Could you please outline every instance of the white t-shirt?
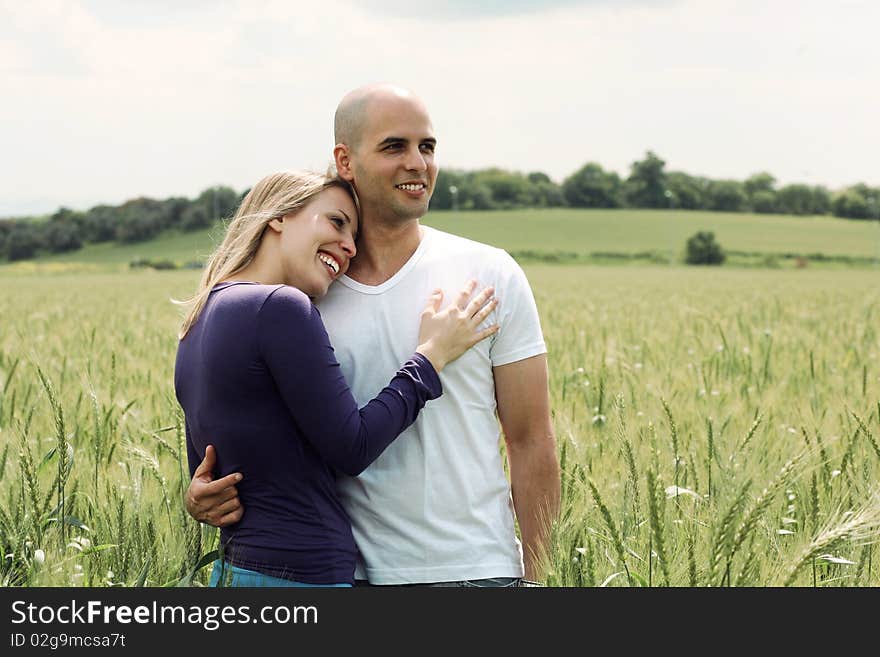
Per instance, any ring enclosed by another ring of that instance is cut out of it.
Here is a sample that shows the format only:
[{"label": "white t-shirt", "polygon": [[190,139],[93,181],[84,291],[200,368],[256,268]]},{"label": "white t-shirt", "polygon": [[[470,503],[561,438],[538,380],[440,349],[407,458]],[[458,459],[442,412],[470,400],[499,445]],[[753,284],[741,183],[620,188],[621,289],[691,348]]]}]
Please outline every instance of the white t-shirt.
[{"label": "white t-shirt", "polygon": [[523,575],[522,548],[515,534],[512,498],[499,451],[500,428],[496,414],[493,368],[546,352],[534,298],[522,269],[505,251],[423,226],[423,237],[415,253],[392,278],[378,286],[365,286],[343,275],[318,304],[344,375],[360,406],[374,398],[417,347],[420,315],[435,287],[444,290],[443,307],[452,302],[469,278],[478,280],[478,290],[493,284],[501,304],[485,323],[499,323],[501,331],[468,351],[442,371],[443,396],[426,404],[415,423],[357,478],[340,476],[339,488],[362,558],[355,575],[376,584],[420,583]]}]

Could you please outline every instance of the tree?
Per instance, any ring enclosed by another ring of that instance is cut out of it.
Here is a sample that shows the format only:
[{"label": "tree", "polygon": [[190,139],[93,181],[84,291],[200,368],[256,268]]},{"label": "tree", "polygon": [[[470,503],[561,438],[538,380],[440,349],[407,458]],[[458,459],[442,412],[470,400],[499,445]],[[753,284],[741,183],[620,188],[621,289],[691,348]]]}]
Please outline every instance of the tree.
[{"label": "tree", "polygon": [[766,172],[760,172],[752,175],[743,183],[742,187],[752,211],[758,213],[772,213],[776,212],[777,206],[777,196],[775,188],[776,181],[775,177]]},{"label": "tree", "polygon": [[146,197],[140,197],[125,202],[118,208],[119,218],[116,228],[116,240],[126,243],[145,241],[151,239],[170,225],[166,209],[162,202]]},{"label": "tree", "polygon": [[489,169],[475,172],[473,178],[476,185],[482,185],[489,189],[494,207],[505,209],[530,206],[530,191],[531,185],[526,177],[519,173],[511,172],[496,168]]},{"label": "tree", "polygon": [[751,201],[755,194],[763,192],[775,192],[776,179],[770,174],[766,172],[762,172],[751,175],[743,184],[744,191]]},{"label": "tree", "polygon": [[706,190],[708,183],[706,179],[692,176],[683,172],[668,172],[667,177],[667,188],[671,195],[670,200],[672,207],[693,210],[705,208],[707,203],[706,196]]},{"label": "tree", "polygon": [[55,253],[68,252],[82,248],[82,240],[80,236],[80,232],[74,223],[62,221],[54,221],[47,226],[45,234],[45,245],[51,252]]},{"label": "tree", "polygon": [[746,201],[746,197],[740,182],[732,180],[715,180],[710,182],[707,192],[708,200],[708,209],[720,211],[735,212],[740,211],[744,208]]},{"label": "tree", "polygon": [[119,242],[126,243],[135,243],[149,240],[156,236],[162,229],[161,223],[157,219],[155,215],[134,213],[126,213],[122,217],[116,227],[116,238]]},{"label": "tree", "polygon": [[166,218],[167,225],[171,227],[181,226],[183,214],[191,204],[189,200],[183,197],[171,197],[161,202],[162,206],[162,211]]},{"label": "tree", "polygon": [[562,188],[562,194],[569,205],[573,207],[592,207],[607,208],[620,207],[620,178],[615,172],[605,172],[598,163],[588,163],[563,181]]},{"label": "tree", "polygon": [[551,181],[548,182],[541,182],[533,183],[531,188],[532,206],[541,207],[561,207],[567,205],[560,186]]},{"label": "tree", "polygon": [[8,236],[12,229],[12,222],[5,220],[0,220],[0,257],[3,257],[5,253],[5,247]]},{"label": "tree", "polygon": [[628,203],[635,207],[659,208],[668,207],[666,180],[666,176],[664,172],[665,161],[656,156],[652,151],[648,151],[644,160],[634,162],[631,166],[631,173],[624,186],[625,194]]},{"label": "tree", "polygon": [[50,216],[48,223],[44,226],[43,239],[43,245],[50,251],[54,253],[66,252],[78,249],[82,247],[85,219],[85,215],[80,212],[76,212],[63,207]]},{"label": "tree", "polygon": [[42,242],[36,225],[31,222],[20,221],[16,223],[7,236],[5,247],[7,258],[11,261],[22,260],[32,258],[40,247]]},{"label": "tree", "polygon": [[777,193],[777,205],[779,212],[786,214],[801,215],[809,215],[814,213],[814,195],[813,191],[809,186],[802,184],[793,184],[781,187]]},{"label": "tree", "polygon": [[99,243],[114,240],[116,233],[116,228],[119,221],[119,212],[117,208],[107,205],[98,205],[85,212],[83,218],[83,241],[88,242]]},{"label": "tree", "polygon": [[72,210],[66,207],[62,207],[49,217],[49,223],[63,223],[73,225],[77,230],[81,230],[84,222],[84,213]]},{"label": "tree", "polygon": [[869,219],[869,210],[867,200],[857,188],[850,188],[835,196],[832,202],[832,211],[835,216],[856,219]]},{"label": "tree", "polygon": [[238,207],[239,203],[239,195],[232,189],[225,186],[216,186],[203,191],[195,202],[201,204],[205,209],[208,214],[211,223],[230,217],[234,214]]},{"label": "tree", "polygon": [[185,231],[193,231],[208,227],[212,224],[212,220],[207,209],[199,201],[191,204],[183,211],[180,223],[181,228]]},{"label": "tree", "polygon": [[713,232],[704,232],[700,231],[688,239],[686,245],[686,263],[693,265],[719,265],[723,263],[726,257],[720,245],[716,242],[715,237]]},{"label": "tree", "polygon": [[826,214],[830,211],[831,197],[827,189],[822,186],[815,186],[812,188],[813,204],[812,208],[813,214]]},{"label": "tree", "polygon": [[529,207],[561,207],[567,205],[560,185],[556,183],[546,174],[539,171],[527,173],[526,178],[529,184]]},{"label": "tree", "polygon": [[776,193],[772,191],[761,190],[753,193],[750,202],[752,211],[758,213],[775,213],[777,210]]},{"label": "tree", "polygon": [[434,189],[430,202],[430,210],[445,210],[456,209],[460,204],[461,199],[456,197],[463,185],[463,174],[457,170],[441,169],[438,174],[435,182]]},{"label": "tree", "polygon": [[481,210],[491,210],[496,209],[492,196],[491,190],[486,185],[469,183],[465,188],[467,197],[466,206],[468,209]]}]

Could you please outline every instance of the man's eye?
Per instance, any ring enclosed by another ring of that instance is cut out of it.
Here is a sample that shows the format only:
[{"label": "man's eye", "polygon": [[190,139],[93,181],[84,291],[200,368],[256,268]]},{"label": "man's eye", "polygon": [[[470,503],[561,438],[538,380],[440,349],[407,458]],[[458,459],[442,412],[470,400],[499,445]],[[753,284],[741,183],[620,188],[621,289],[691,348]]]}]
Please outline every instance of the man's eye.
[{"label": "man's eye", "polygon": [[431,144],[422,144],[421,149],[425,152],[429,153],[433,153],[435,150],[435,145]]}]

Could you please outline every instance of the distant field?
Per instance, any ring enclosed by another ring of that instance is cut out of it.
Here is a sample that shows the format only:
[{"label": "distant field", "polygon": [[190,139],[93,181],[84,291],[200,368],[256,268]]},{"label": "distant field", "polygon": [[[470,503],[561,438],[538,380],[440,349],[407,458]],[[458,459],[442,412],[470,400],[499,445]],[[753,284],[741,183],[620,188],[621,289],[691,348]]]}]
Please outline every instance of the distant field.
[{"label": "distant field", "polygon": [[689,236],[700,230],[711,230],[725,249],[756,252],[872,256],[880,250],[880,230],[876,222],[854,221],[828,217],[804,217],[677,211],[627,210],[578,210],[556,209],[501,212],[435,213],[428,216],[427,224],[481,241],[493,243],[512,251],[535,250],[581,252],[587,253],[605,251],[631,253],[654,250],[681,252]]},{"label": "distant field", "polygon": [[[434,212],[425,217],[426,224],[513,251],[560,252],[583,254],[606,252],[631,254],[653,250],[679,258],[687,238],[699,230],[711,230],[726,250],[778,254],[783,253],[841,255],[869,258],[880,255],[880,227],[877,222],[855,221],[826,217],[802,217],[679,211],[625,210],[586,210],[555,209],[487,212]],[[103,265],[126,264],[135,258],[168,259],[180,264],[207,256],[221,233],[217,228],[193,233],[168,235],[146,243],[121,246],[112,244],[90,245],[77,252],[40,258],[37,262],[92,263]]]}]

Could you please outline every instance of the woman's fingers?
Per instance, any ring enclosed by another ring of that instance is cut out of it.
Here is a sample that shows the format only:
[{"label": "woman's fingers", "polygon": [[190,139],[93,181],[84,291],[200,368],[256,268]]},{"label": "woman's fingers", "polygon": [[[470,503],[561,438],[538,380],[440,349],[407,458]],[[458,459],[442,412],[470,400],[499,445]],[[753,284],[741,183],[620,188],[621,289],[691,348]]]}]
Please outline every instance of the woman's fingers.
[{"label": "woman's fingers", "polygon": [[439,311],[443,297],[443,293],[441,289],[437,288],[432,293],[423,312],[434,314]]},{"label": "woman's fingers", "polygon": [[498,305],[499,301],[496,297],[487,303],[472,316],[473,323],[477,325],[481,324],[495,309]]},{"label": "woman's fingers", "polygon": [[476,280],[473,279],[468,281],[459,294],[455,304],[460,310],[464,310],[468,307],[468,302],[477,284]]},{"label": "woman's fingers", "polygon": [[499,325],[495,324],[490,327],[486,328],[475,333],[474,338],[471,345],[472,346],[478,343],[496,333],[500,329]]},{"label": "woman's fingers", "polygon": [[474,317],[478,311],[485,306],[490,299],[491,299],[495,289],[491,286],[486,288],[482,291],[469,303],[465,312],[468,317]]}]

